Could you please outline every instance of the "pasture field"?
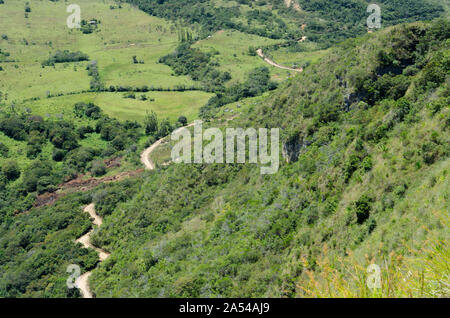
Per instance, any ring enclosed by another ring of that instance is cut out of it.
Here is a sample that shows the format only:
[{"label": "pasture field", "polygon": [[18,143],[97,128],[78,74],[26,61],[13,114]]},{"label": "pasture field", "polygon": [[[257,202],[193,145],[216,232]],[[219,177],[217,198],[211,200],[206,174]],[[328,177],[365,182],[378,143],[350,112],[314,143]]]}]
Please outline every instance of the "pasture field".
[{"label": "pasture field", "polygon": [[219,69],[223,71],[227,71],[231,74],[232,78],[229,85],[238,81],[243,82],[250,71],[255,68],[265,66],[269,67],[273,79],[277,79],[282,75],[288,74],[289,72],[270,66],[257,56],[249,56],[249,47],[259,48],[259,47],[278,43],[281,41],[266,38],[255,35],[247,34],[234,30],[222,30],[217,32],[210,37],[203,40],[199,41],[192,46],[198,48],[205,52],[217,52],[212,59],[220,64]]},{"label": "pasture field", "polygon": [[[244,117],[262,102],[270,96],[271,92],[266,92],[262,95],[256,97],[246,98],[237,102],[231,103],[223,107],[219,108],[213,120],[216,127],[221,127],[232,121],[234,118]],[[171,163],[171,153],[172,149],[176,142],[177,141],[171,141],[169,136],[166,140],[150,154],[150,159],[157,165],[163,166]],[[193,127],[188,128],[193,136]]]},{"label": "pasture field", "polygon": [[[81,0],[77,2],[81,9],[81,18],[87,20],[96,19],[100,22],[92,34],[84,34],[78,29],[69,29],[66,24],[66,19],[71,14],[66,12],[67,2],[35,1],[30,3],[31,11],[26,19],[24,9],[26,1],[16,0],[0,5],[0,33],[8,38],[0,38],[0,49],[10,53],[9,62],[0,63],[4,70],[0,78],[0,91],[7,94],[7,103],[35,97],[45,97],[47,93],[56,94],[85,90],[89,88],[90,79],[85,68],[87,62],[57,64],[53,67],[41,68],[41,63],[57,50],[80,51],[89,55],[89,59],[97,61],[102,82],[107,86],[112,85],[148,86],[172,88],[178,85],[195,85],[187,76],[173,77],[170,67],[157,63],[160,57],[173,51],[178,44],[177,27],[165,20],[150,16],[126,4],[122,4],[122,8],[117,8],[116,3],[111,1],[95,1]],[[133,64],[133,56],[145,64]]]},{"label": "pasture field", "polygon": [[[296,73],[269,65],[259,57],[249,55],[249,47],[258,48],[279,43],[280,41],[244,33],[234,30],[220,30],[210,37],[198,42],[192,46],[200,49],[204,52],[216,53],[212,59],[220,64],[219,69],[223,71],[228,71],[232,76],[232,80],[227,84],[229,85],[238,81],[243,82],[248,74],[253,68],[264,66],[268,67],[270,71],[272,80],[281,81],[294,75]],[[309,42],[304,44],[308,51],[304,52],[289,52],[287,48],[281,48],[268,54],[273,60],[281,65],[294,68],[315,63],[329,51],[327,50],[315,50],[315,44]]]},{"label": "pasture field", "polygon": [[[61,115],[65,118],[69,117],[73,117],[73,105],[78,102],[93,103],[100,107],[105,113],[113,117],[123,120],[135,120],[141,123],[145,116],[146,112],[155,111],[159,119],[168,118],[172,121],[176,121],[180,115],[186,116],[189,121],[193,120],[197,117],[200,107],[204,105],[213,94],[199,91],[171,92],[157,92],[135,93],[136,99],[128,98],[123,97],[129,93],[111,93],[107,92],[97,93],[87,93],[70,95],[43,99],[35,101],[28,101],[22,106],[33,110],[33,113],[43,116],[54,115]],[[147,100],[140,100],[141,95],[146,95]]]},{"label": "pasture field", "polygon": [[280,49],[270,52],[270,56],[275,62],[288,67],[294,67],[292,68],[302,67],[306,65],[310,65],[319,62],[320,58],[326,55],[329,50],[310,51],[304,52],[289,52],[287,48],[280,48]]}]

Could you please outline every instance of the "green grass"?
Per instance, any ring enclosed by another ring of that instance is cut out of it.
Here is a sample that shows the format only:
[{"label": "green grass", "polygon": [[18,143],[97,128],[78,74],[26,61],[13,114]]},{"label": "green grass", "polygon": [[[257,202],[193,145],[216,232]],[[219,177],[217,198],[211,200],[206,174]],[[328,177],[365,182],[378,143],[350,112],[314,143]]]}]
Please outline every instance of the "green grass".
[{"label": "green grass", "polygon": [[[70,95],[27,102],[22,105],[33,110],[34,113],[44,116],[62,114],[64,118],[69,117],[73,117],[73,105],[78,102],[92,102],[99,106],[107,115],[125,120],[133,120],[142,121],[147,111],[155,111],[159,118],[168,118],[173,121],[177,120],[180,115],[186,116],[190,122],[197,118],[199,108],[205,104],[212,94],[199,91],[186,91],[184,92],[158,92],[136,93],[136,99],[124,98],[124,93],[89,93]],[[146,95],[149,100],[143,101],[138,98],[142,95]]]},{"label": "green grass", "polygon": [[302,67],[305,63],[309,64],[313,64],[318,62],[322,57],[326,55],[329,50],[325,50],[306,52],[290,52],[285,48],[282,48],[270,53],[271,56],[274,61],[282,65],[290,67]]},{"label": "green grass", "polygon": [[[53,94],[84,90],[89,88],[90,79],[85,68],[86,63],[69,63],[52,67],[41,68],[41,64],[53,51],[66,49],[73,51],[81,51],[89,55],[90,59],[98,61],[101,77],[106,85],[127,85],[165,87],[173,87],[177,85],[191,85],[195,83],[187,77],[173,77],[170,67],[158,63],[159,58],[174,50],[177,45],[177,28],[167,21],[150,16],[124,3],[122,9],[111,10],[109,7],[114,1],[95,1],[81,0],[77,2],[81,9],[81,19],[97,18],[101,21],[97,31],[91,34],[84,34],[76,29],[70,30],[66,25],[66,20],[69,15],[66,11],[67,4],[62,2],[36,1],[31,3],[31,11],[26,19],[24,15],[25,0],[8,1],[0,7],[0,30],[8,36],[8,40],[0,40],[0,47],[11,54],[10,58],[13,62],[0,64],[4,69],[0,78],[0,91],[8,93],[7,103],[34,97],[45,97],[48,91]],[[143,64],[133,64],[132,55],[145,62]]]},{"label": "green grass", "polygon": [[[225,125],[229,122],[238,117],[242,116],[242,114],[248,113],[251,109],[256,107],[270,95],[270,91],[263,94],[263,95],[255,97],[243,99],[242,101],[232,103],[220,108],[215,116],[213,125],[211,126],[220,127]],[[150,156],[151,160],[158,165],[166,164],[171,162],[171,152],[173,147],[178,141],[171,141],[169,137],[165,140],[168,142],[162,144],[153,151]],[[190,130],[193,135],[193,129],[191,126]]]},{"label": "green grass", "polygon": [[269,65],[257,56],[252,56],[248,55],[248,49],[252,46],[256,48],[267,45],[275,44],[281,42],[278,40],[274,40],[254,35],[246,34],[238,31],[230,30],[222,30],[217,32],[209,38],[199,41],[192,46],[198,48],[205,52],[212,52],[217,51],[220,53],[212,59],[220,63],[219,69],[223,71],[228,71],[232,76],[231,84],[237,81],[243,82],[249,72],[256,67],[269,66],[273,76],[279,76],[279,74],[287,74],[287,71],[282,71]]}]

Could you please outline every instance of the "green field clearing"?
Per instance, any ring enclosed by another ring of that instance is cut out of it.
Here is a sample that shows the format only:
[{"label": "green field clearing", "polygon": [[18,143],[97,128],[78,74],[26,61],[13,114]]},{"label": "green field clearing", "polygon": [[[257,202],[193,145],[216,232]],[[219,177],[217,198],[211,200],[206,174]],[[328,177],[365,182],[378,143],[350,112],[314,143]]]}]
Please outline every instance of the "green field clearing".
[{"label": "green field clearing", "polygon": [[[115,5],[114,1],[95,1],[81,0],[76,2],[81,8],[81,18],[88,20],[94,18],[101,21],[97,30],[90,34],[84,34],[78,29],[69,29],[66,24],[66,19],[70,14],[66,12],[67,3],[60,2],[40,1],[30,2],[31,11],[26,19],[24,15],[25,0],[9,1],[0,6],[0,33],[7,35],[8,39],[0,39],[0,48],[11,54],[9,58],[12,62],[0,63],[4,70],[0,78],[0,91],[8,94],[6,102],[12,102],[34,97],[45,97],[48,90],[51,94],[66,93],[88,89],[90,80],[85,69],[86,63],[72,63],[58,64],[54,67],[41,68],[41,62],[57,50],[80,51],[89,55],[90,60],[97,60],[101,77],[105,85],[153,86],[166,88],[181,85],[195,85],[187,76],[173,77],[170,67],[157,63],[160,57],[169,53],[177,46],[177,27],[167,21],[150,16],[126,4],[120,9],[111,10],[109,5]],[[138,60],[143,60],[145,64],[134,64],[132,58],[135,54]],[[19,1],[24,5],[17,5]]]},{"label": "green field clearing", "polygon": [[[6,105],[13,103],[17,106],[25,107],[43,116],[61,114],[66,117],[72,115],[72,105],[80,101],[88,101],[96,103],[108,114],[121,119],[131,119],[142,120],[146,111],[153,110],[162,118],[166,117],[175,120],[182,114],[190,120],[196,119],[199,108],[204,105],[212,94],[196,91],[188,92],[150,92],[146,94],[149,99],[154,98],[155,102],[129,99],[124,99],[120,93],[80,93],[89,89],[91,79],[86,69],[87,62],[59,63],[52,67],[42,67],[41,63],[58,50],[80,51],[89,55],[89,60],[97,60],[101,79],[105,86],[145,86],[159,88],[172,88],[182,85],[188,86],[199,85],[187,76],[175,76],[169,66],[158,63],[159,58],[174,51],[178,44],[178,26],[165,20],[151,16],[127,4],[122,4],[123,8],[110,9],[117,4],[110,0],[100,1],[81,0],[76,3],[81,6],[81,18],[86,20],[97,19],[101,22],[92,34],[84,34],[78,29],[69,29],[66,24],[67,17],[71,14],[66,12],[67,3],[46,1],[30,2],[31,11],[26,19],[24,12],[26,0],[18,0],[13,3],[8,1],[0,6],[0,32],[8,37],[0,40],[0,49],[10,53],[9,62],[0,63],[4,70],[0,74],[0,90],[3,94]],[[258,47],[277,43],[280,41],[230,30],[216,32],[213,36],[197,42],[194,46],[206,52],[220,52],[212,58],[221,64],[219,70],[231,72],[233,78],[230,83],[245,81],[247,75],[254,67],[269,66],[273,80],[282,80],[290,76],[290,72],[270,66],[259,57],[248,55],[249,46]],[[144,63],[133,64],[133,56]],[[65,94],[59,97],[46,98],[48,94],[54,95]],[[38,101],[23,101],[37,96]],[[78,94],[65,95],[74,92]]]},{"label": "green field clearing", "polygon": [[[177,120],[180,115],[186,116],[189,121],[194,120],[198,115],[199,108],[204,105],[213,94],[197,91],[187,91],[183,92],[158,92],[136,93],[136,99],[124,98],[124,93],[89,93],[70,95],[27,102],[21,106],[31,109],[35,113],[44,116],[61,114],[64,118],[69,117],[73,117],[73,105],[78,102],[92,102],[97,105],[108,115],[124,120],[133,120],[142,121],[147,111],[155,111],[159,118],[168,118],[173,121]],[[142,95],[146,95],[148,100],[143,101],[138,98]]]},{"label": "green field clearing", "polygon": [[257,56],[249,56],[249,47],[257,47],[275,44],[281,42],[278,40],[274,40],[254,35],[247,34],[233,30],[223,30],[217,32],[209,38],[197,42],[193,47],[198,48],[205,52],[219,52],[219,54],[214,56],[214,60],[220,63],[219,69],[223,71],[228,71],[232,77],[231,83],[238,81],[244,81],[248,72],[257,67],[268,66],[274,78],[280,78],[280,76],[288,74],[289,72],[278,69],[274,67],[270,66]]},{"label": "green field clearing", "polygon": [[292,67],[300,67],[306,64],[310,65],[315,63],[321,59],[329,50],[325,50],[306,52],[289,52],[287,48],[281,48],[275,51],[271,52],[270,51],[270,55],[275,62],[285,66]]},{"label": "green field clearing", "polygon": [[[238,102],[231,103],[219,109],[216,115],[214,124],[216,127],[220,127],[236,118],[237,118],[248,112],[252,108],[258,107],[258,105],[266,99],[272,93],[267,92],[260,96],[250,98],[246,98]],[[178,141],[171,141],[170,138],[167,138],[165,143],[163,143],[153,151],[150,155],[151,160],[158,165],[165,165],[171,163],[171,152],[174,145]],[[189,128],[192,136],[193,132],[193,126]]]}]

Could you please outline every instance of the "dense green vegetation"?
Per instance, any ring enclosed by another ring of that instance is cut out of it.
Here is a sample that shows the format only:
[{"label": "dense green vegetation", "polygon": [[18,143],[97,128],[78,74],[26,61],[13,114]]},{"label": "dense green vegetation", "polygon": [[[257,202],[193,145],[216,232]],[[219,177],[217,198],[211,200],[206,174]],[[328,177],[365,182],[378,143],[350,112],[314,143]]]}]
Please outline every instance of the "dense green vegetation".
[{"label": "dense green vegetation", "polygon": [[[97,296],[196,297],[245,296],[307,296],[301,287],[308,284],[308,271],[320,273],[320,260],[326,255],[334,270],[345,277],[349,274],[338,259],[345,260],[350,252],[355,255],[354,261],[365,268],[371,258],[388,270],[397,263],[389,256],[394,251],[407,257],[411,250],[418,249],[432,236],[444,242],[448,240],[447,228],[443,220],[448,219],[449,94],[448,79],[449,73],[448,22],[442,20],[429,25],[420,23],[399,27],[359,39],[347,41],[327,55],[322,61],[278,89],[261,105],[248,108],[246,113],[233,122],[233,126],[281,127],[283,131],[284,153],[290,160],[274,176],[261,176],[257,167],[249,165],[172,165],[148,176],[132,199],[118,204],[94,237],[97,243],[114,252],[93,274],[92,285]],[[445,295],[444,283],[436,285],[429,281],[423,283],[433,292]],[[443,266],[437,277],[445,282],[448,272]],[[390,287],[390,295],[404,295],[402,290],[394,290]],[[374,295],[365,287],[356,294]],[[410,295],[420,295],[420,290],[412,291]],[[400,79],[405,80],[408,86],[400,85]]]},{"label": "dense green vegetation", "polygon": [[[19,153],[11,153],[5,144],[1,143],[2,165],[0,180],[1,197],[0,204],[0,217],[2,221],[10,219],[16,213],[25,211],[31,207],[36,195],[55,191],[61,182],[71,180],[79,174],[90,172],[97,177],[107,172],[98,165],[98,160],[123,155],[131,161],[137,161],[138,156],[136,141],[144,134],[144,130],[139,123],[132,121],[121,122],[104,114],[99,107],[91,103],[87,104],[81,102],[74,105],[74,115],[80,122],[62,119],[45,119],[40,116],[28,114],[0,114],[0,132],[23,146],[27,157],[31,163],[25,166],[19,166],[13,158]],[[105,143],[87,146],[84,141],[94,136]],[[172,126],[169,122],[169,133]]]},{"label": "dense green vegetation", "polygon": [[49,57],[49,59],[43,62],[42,61],[42,66],[54,66],[55,63],[78,62],[81,61],[86,61],[89,59],[88,55],[78,51],[79,52],[71,52],[67,50],[63,50],[65,51],[56,51],[53,55]]},{"label": "dense green vegetation", "polygon": [[[198,26],[200,38],[218,30],[232,28],[243,32],[276,39],[299,40],[305,34],[312,42],[317,42],[324,46],[340,42],[346,38],[357,36],[366,33],[367,6],[371,1],[359,0],[318,0],[314,1],[302,0],[291,2],[300,4],[300,10],[295,10],[292,5],[288,9],[284,0],[254,1],[233,1],[225,0],[228,6],[217,6],[214,0],[126,0],[130,3],[137,6],[142,10],[152,15],[177,21],[182,20],[186,23]],[[383,24],[387,26],[404,22],[433,19],[443,12],[443,7],[430,1],[418,0],[404,0],[388,1],[378,1],[381,6],[383,14]],[[307,25],[306,29],[301,28],[302,24]]]},{"label": "dense green vegetation", "polygon": [[95,251],[81,248],[81,244],[75,243],[74,238],[80,236],[91,228],[91,223],[87,215],[80,213],[81,206],[90,200],[89,196],[78,194],[74,194],[60,200],[53,207],[45,207],[38,210],[34,210],[29,213],[16,216],[12,219],[2,222],[0,229],[0,267],[1,271],[0,280],[0,297],[79,297],[79,289],[67,289],[66,282],[68,275],[67,266],[71,264],[78,264],[83,271],[93,269],[99,260]]},{"label": "dense green vegetation", "polygon": [[231,75],[227,72],[221,72],[215,69],[215,64],[211,63],[210,54],[204,53],[198,49],[191,48],[189,42],[183,42],[172,54],[165,56],[160,59],[160,62],[166,64],[172,68],[176,75],[189,75],[194,80],[201,81],[204,89],[213,92],[222,89],[224,83],[231,79]]},{"label": "dense green vegetation", "polygon": [[200,111],[200,115],[206,119],[214,109],[229,103],[237,101],[243,98],[258,96],[265,92],[276,88],[276,83],[270,80],[270,70],[266,67],[254,68],[247,76],[248,77],[244,83],[237,82],[227,88],[224,84],[232,78],[229,72],[222,72],[217,69],[218,63],[211,61],[211,57],[212,53],[204,53],[199,49],[190,47],[191,43],[184,41],[172,54],[162,57],[159,61],[172,67],[177,75],[190,75],[193,80],[201,81],[204,90],[216,93]]},{"label": "dense green vegetation", "polygon": [[[29,21],[38,35],[47,34],[46,41],[26,39],[22,29],[10,30],[0,38],[0,64],[1,83],[0,102],[0,297],[80,297],[79,291],[66,286],[68,264],[79,264],[83,272],[93,270],[90,285],[96,297],[171,297],[448,296],[449,128],[450,23],[446,19],[406,24],[367,34],[365,25],[367,0],[297,1],[300,9],[287,8],[283,0],[252,1],[248,0],[126,0],[156,18],[120,3],[79,0],[100,19],[83,20],[81,31],[50,31],[34,21],[45,10],[64,10],[63,1],[20,3],[20,10],[9,6],[12,18]],[[282,148],[280,171],[273,175],[261,175],[257,164],[172,164],[111,183],[99,184],[88,191],[71,193],[60,185],[76,178],[93,180],[143,168],[138,158],[141,150],[197,117],[198,109],[190,104],[203,96],[200,114],[205,127],[280,127]],[[255,46],[226,57],[207,42],[211,33],[223,29],[240,30],[216,37],[226,46],[227,37],[269,43],[264,48],[274,55],[280,47],[291,54],[340,44],[316,55],[303,73],[274,82],[271,71],[255,55]],[[414,0],[381,1],[384,25],[434,18],[443,11],[436,1]],[[93,227],[82,207],[92,202],[105,223],[93,232],[92,243],[112,254],[100,264],[96,252],[74,241]],[[368,290],[364,283],[367,265],[373,262],[382,265],[384,285],[389,286],[379,292]],[[233,70],[245,65],[237,78],[217,60],[236,61]],[[62,195],[53,202],[36,207],[37,197]],[[179,94],[167,103],[149,106],[170,94]],[[221,118],[230,107],[235,107],[231,118]],[[119,159],[122,166],[110,168],[107,163]],[[305,35],[311,43],[298,42]],[[71,41],[80,41],[74,51]],[[129,16],[136,24],[124,23]],[[166,104],[178,107],[166,110]]]}]

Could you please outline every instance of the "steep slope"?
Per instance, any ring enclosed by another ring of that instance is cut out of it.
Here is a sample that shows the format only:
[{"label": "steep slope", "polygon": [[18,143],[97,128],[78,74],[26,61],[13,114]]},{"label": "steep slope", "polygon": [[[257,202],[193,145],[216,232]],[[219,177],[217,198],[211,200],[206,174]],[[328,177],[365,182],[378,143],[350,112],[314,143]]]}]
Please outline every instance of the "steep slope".
[{"label": "steep slope", "polygon": [[[371,1],[361,0],[317,0],[313,1],[305,0],[295,0],[291,1],[279,0],[260,1],[242,0],[237,1],[229,0],[222,1],[206,0],[125,0],[137,6],[142,10],[155,16],[184,22],[198,27],[202,36],[206,36],[212,32],[222,29],[235,29],[243,32],[273,38],[299,41],[305,35],[310,41],[317,42],[321,46],[328,46],[334,43],[338,43],[347,38],[363,34],[368,31],[366,21],[368,15],[367,8]],[[428,0],[388,0],[376,2],[381,6],[384,27],[405,22],[411,22],[419,20],[429,20],[437,17],[444,12],[443,4]]]},{"label": "steep slope", "polygon": [[[315,281],[311,278],[331,268],[351,283],[353,274],[345,264],[364,269],[359,274],[366,275],[365,269],[372,261],[383,266],[383,273],[402,270],[393,253],[407,259],[417,250],[433,241],[432,248],[448,254],[448,247],[438,242],[448,242],[449,148],[449,23],[444,19],[428,24],[418,23],[396,27],[345,42],[325,56],[321,62],[306,70],[275,91],[260,105],[253,105],[228,124],[237,127],[281,127],[286,161],[275,175],[261,176],[256,165],[172,165],[149,175],[131,200],[115,205],[110,202],[120,190],[103,195],[96,204],[108,206],[104,226],[93,236],[97,246],[104,246],[113,253],[91,276],[91,286],[96,296],[199,297],[238,296],[308,296],[307,288],[313,286],[318,295],[324,279]],[[333,288],[327,295],[397,296],[448,295],[448,269],[438,261],[442,255],[422,252],[417,257],[437,260],[439,272],[425,275],[424,290],[418,291],[414,285],[425,265],[422,261],[409,278],[411,284],[404,286],[397,280],[387,281],[386,288],[374,294],[363,284],[349,283],[346,289]],[[220,125],[212,120],[211,126]]]}]

